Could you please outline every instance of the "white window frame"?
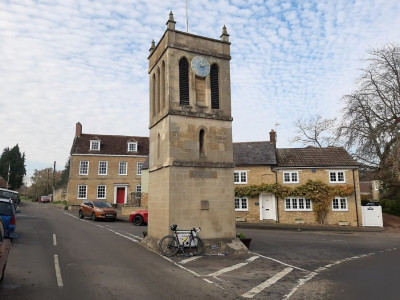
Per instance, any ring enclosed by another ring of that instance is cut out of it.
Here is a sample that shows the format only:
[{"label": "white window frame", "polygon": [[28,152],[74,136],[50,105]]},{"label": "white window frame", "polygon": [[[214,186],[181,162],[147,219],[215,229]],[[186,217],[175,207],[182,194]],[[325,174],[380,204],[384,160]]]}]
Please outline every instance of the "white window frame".
[{"label": "white window frame", "polygon": [[[283,175],[282,180],[283,183],[299,183],[299,171],[283,171]],[[289,178],[288,182],[287,180],[286,182],[285,175],[288,174]],[[296,180],[293,180],[293,175],[295,174],[296,176]]]},{"label": "white window frame", "polygon": [[[124,161],[120,161],[119,163],[118,170],[118,175],[127,175],[128,169],[127,171],[128,167],[128,162]],[[121,169],[123,164],[125,165],[123,169],[123,170]],[[121,170],[124,171],[124,173],[122,172],[121,171]]]},{"label": "white window frame", "polygon": [[137,170],[136,175],[142,175],[142,168],[144,163],[142,162],[137,162]]},{"label": "white window frame", "polygon": [[379,190],[379,181],[378,180],[374,180],[373,182],[374,186],[374,190]]},{"label": "white window frame", "polygon": [[[106,185],[97,185],[97,199],[106,199]],[[100,194],[100,188],[103,188],[104,186],[104,197],[101,197]]]},{"label": "white window frame", "polygon": [[[335,197],[332,201],[332,211],[348,211],[348,201],[346,197]],[[337,208],[335,208],[335,202],[337,202]],[[343,204],[344,202],[344,206]]]},{"label": "white window frame", "polygon": [[[79,175],[88,175],[89,171],[89,161],[80,161],[79,168]],[[85,166],[84,168],[83,164],[86,163],[86,173],[83,173],[82,170],[84,170]]]},{"label": "white window frame", "polygon": [[[334,170],[329,170],[328,173],[329,179],[329,183],[346,183],[346,179],[345,172],[344,170],[338,170],[332,171]],[[339,173],[343,173],[343,180],[341,181],[339,181]],[[335,174],[335,180],[332,180],[331,174]]]},{"label": "white window frame", "polygon": [[127,151],[130,152],[137,152],[137,142],[128,142],[128,147]]},{"label": "white window frame", "polygon": [[90,150],[96,151],[100,151],[101,141],[99,140],[90,140]]},{"label": "white window frame", "polygon": [[[247,184],[248,182],[248,174],[247,176],[248,171],[244,170],[235,170],[234,173],[234,184]],[[238,178],[238,180],[235,179]]]},{"label": "white window frame", "polygon": [[78,185],[77,188],[77,199],[87,199],[87,185]]},{"label": "white window frame", "polygon": [[141,190],[141,185],[136,185],[136,191],[137,193],[141,193],[142,189]]},{"label": "white window frame", "polygon": [[[98,166],[98,175],[107,175],[108,171],[108,161],[99,161]],[[104,169],[102,168],[101,167],[102,163],[105,163],[105,173],[101,173],[100,170]]]},{"label": "white window frame", "polygon": [[[309,199],[304,198],[300,197],[286,197],[284,203],[284,204],[285,211],[312,211],[312,201]],[[307,209],[307,202],[309,202],[309,206]],[[302,209],[300,206],[303,206]],[[289,208],[288,206],[289,203]]]},{"label": "white window frame", "polygon": [[248,211],[249,209],[249,205],[248,198],[246,197],[235,197],[235,201],[234,203],[235,207],[235,211]]}]

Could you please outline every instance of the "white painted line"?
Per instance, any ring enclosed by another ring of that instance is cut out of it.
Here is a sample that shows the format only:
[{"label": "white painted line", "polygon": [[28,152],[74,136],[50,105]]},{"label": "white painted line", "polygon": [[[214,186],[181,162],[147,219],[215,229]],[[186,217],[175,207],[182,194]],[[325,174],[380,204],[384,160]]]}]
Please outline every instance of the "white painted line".
[{"label": "white painted line", "polygon": [[181,264],[185,264],[192,261],[196,260],[201,257],[199,256],[195,256],[191,257],[187,259],[185,259],[179,262]]},{"label": "white painted line", "polygon": [[208,283],[213,284],[213,282],[212,281],[205,278],[202,279]]},{"label": "white painted line", "polygon": [[252,253],[254,254],[264,258],[267,259],[274,261],[278,263],[286,266],[289,267],[302,271],[306,272],[310,272],[310,271],[294,266],[280,261],[276,259],[269,257],[261,255],[262,254]]},{"label": "white painted line", "polygon": [[246,293],[241,295],[243,296],[242,297],[248,298],[252,298],[256,295],[262,291],[266,288],[274,284],[279,280],[285,276],[293,270],[293,268],[289,267],[283,270],[259,285],[255,287]]},{"label": "white painted line", "polygon": [[53,234],[53,245],[56,246],[57,246],[56,235],[57,234]]},{"label": "white painted line", "polygon": [[58,259],[58,255],[54,255],[55,272],[56,272],[57,283],[59,287],[63,287],[63,282],[62,280],[60,268]]},{"label": "white painted line", "polygon": [[283,300],[289,299],[299,288],[310,280],[319,273],[313,272],[312,272],[309,274],[304,278],[299,279],[298,282],[299,282],[298,285],[293,288],[288,294],[284,296]]},{"label": "white painted line", "polygon": [[216,277],[220,275],[240,268],[247,265],[249,262],[253,261],[259,257],[260,256],[254,256],[246,260],[247,262],[237,264],[230,267],[225,268],[213,273],[206,275],[207,276],[211,276]]}]

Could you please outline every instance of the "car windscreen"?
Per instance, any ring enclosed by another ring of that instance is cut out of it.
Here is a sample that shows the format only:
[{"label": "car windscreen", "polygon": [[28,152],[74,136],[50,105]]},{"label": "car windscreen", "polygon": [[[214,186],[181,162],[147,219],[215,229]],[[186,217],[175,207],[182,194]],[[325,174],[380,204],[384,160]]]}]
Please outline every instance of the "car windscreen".
[{"label": "car windscreen", "polygon": [[0,202],[0,215],[7,216],[13,215],[13,207],[10,203],[4,202]]},{"label": "car windscreen", "polygon": [[7,191],[4,191],[0,190],[0,198],[10,199],[17,200],[18,198],[18,194],[16,193],[11,192]]},{"label": "car windscreen", "polygon": [[112,206],[107,202],[94,202],[94,206],[100,208],[111,208]]}]

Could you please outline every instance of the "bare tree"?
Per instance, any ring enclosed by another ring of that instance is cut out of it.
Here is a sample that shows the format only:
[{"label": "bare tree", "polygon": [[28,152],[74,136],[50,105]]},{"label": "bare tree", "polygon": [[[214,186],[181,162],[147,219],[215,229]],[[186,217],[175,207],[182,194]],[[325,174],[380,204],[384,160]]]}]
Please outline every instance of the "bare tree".
[{"label": "bare tree", "polygon": [[370,51],[371,58],[368,59],[369,64],[358,81],[358,89],[351,94],[343,97],[345,105],[343,120],[340,129],[341,133],[346,139],[348,148],[354,153],[356,158],[367,165],[377,168],[379,171],[393,155],[395,147],[399,143],[400,133],[400,45],[389,44],[379,49]]},{"label": "bare tree", "polygon": [[336,134],[337,125],[336,124],[338,119],[334,118],[328,119],[330,118],[323,119],[322,116],[317,114],[312,116],[308,119],[298,119],[293,125],[298,129],[295,131],[297,135],[289,141],[295,144],[295,142],[300,143],[304,145],[310,145],[318,147],[337,146],[339,143],[339,135]]}]

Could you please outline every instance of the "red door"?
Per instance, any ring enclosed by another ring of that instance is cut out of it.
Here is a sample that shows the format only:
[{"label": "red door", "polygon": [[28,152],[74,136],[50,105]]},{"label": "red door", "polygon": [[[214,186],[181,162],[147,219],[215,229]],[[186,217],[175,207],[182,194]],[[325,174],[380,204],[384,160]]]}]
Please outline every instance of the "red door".
[{"label": "red door", "polygon": [[125,188],[117,188],[117,204],[124,204],[125,196]]}]

